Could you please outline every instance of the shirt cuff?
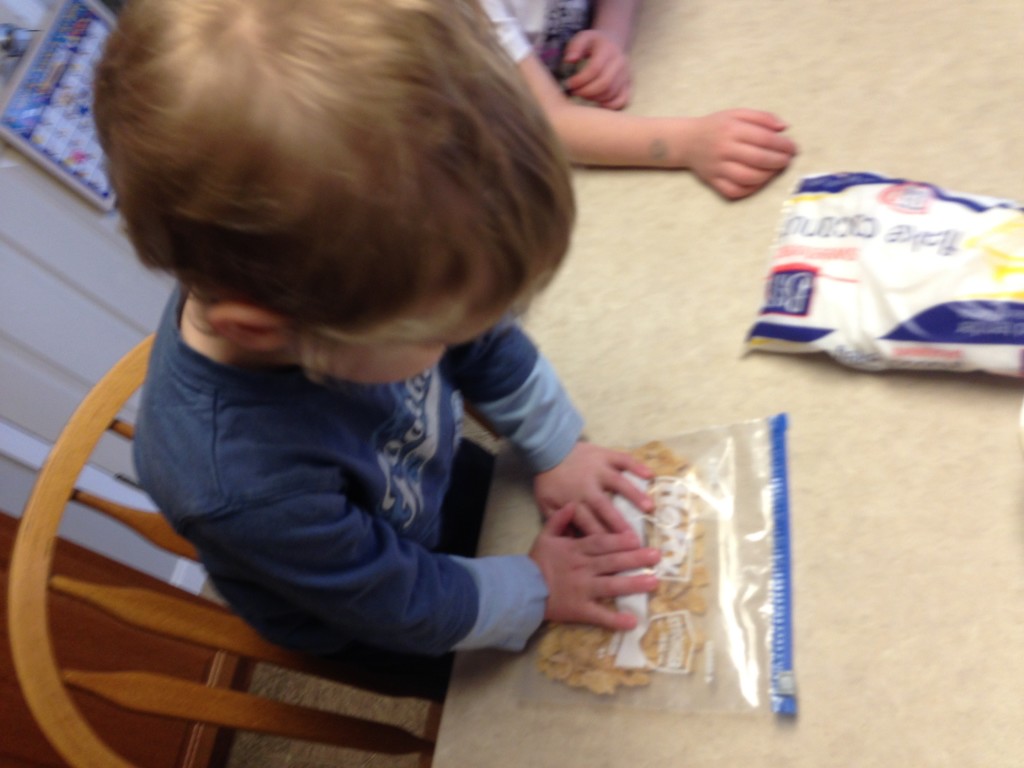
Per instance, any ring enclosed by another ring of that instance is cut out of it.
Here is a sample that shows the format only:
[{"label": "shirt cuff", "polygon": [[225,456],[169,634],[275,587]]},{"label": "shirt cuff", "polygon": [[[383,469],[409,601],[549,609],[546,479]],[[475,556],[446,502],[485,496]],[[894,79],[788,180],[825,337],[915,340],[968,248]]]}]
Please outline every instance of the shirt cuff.
[{"label": "shirt cuff", "polygon": [[541,354],[525,382],[514,392],[501,399],[476,405],[483,415],[522,452],[534,473],[544,472],[558,465],[569,453],[579,440],[583,429],[583,419],[572,403],[549,362]]},{"label": "shirt cuff", "polygon": [[454,646],[455,650],[494,648],[510,651],[521,651],[543,621],[548,589],[538,566],[526,554],[477,558],[451,557],[470,572],[478,588],[479,600],[477,620],[468,634]]}]

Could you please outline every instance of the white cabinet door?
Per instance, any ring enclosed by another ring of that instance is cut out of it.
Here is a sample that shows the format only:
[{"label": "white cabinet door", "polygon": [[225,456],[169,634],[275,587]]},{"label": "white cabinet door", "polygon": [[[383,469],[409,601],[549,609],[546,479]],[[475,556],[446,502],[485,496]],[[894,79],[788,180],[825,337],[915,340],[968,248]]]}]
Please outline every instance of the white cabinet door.
[{"label": "white cabinet door", "polygon": [[0,157],[0,355],[3,361],[4,377],[0,416],[48,440],[52,440],[81,397],[119,357],[155,328],[171,285],[169,279],[144,269],[136,260],[126,238],[119,231],[116,215],[103,215],[9,148]]},{"label": "white cabinet door", "polygon": [[[169,278],[151,273],[138,264],[114,214],[103,214],[14,149],[0,142],[0,509],[19,515],[42,460],[77,404],[109,367],[155,327],[172,285]],[[83,508],[70,513],[61,534],[101,553],[193,590],[203,586],[203,572],[195,565],[152,548],[135,535]],[[114,437],[101,441],[93,463],[80,478],[78,484],[136,506],[153,506],[133,484],[134,470],[127,444]],[[54,0],[0,0],[0,22],[28,29],[41,29]],[[0,61],[0,89],[16,71],[10,58]],[[131,401],[124,415],[134,420],[135,400]]]},{"label": "white cabinet door", "polygon": [[[2,147],[0,159],[0,421],[0,507],[18,515],[26,497],[34,468],[86,392],[118,358],[155,328],[172,284],[168,278],[148,271],[137,262],[127,240],[120,231],[116,215],[102,214],[10,147]],[[71,516],[63,534],[93,549],[194,590],[203,583],[201,571],[152,548],[131,535],[122,534],[98,516],[83,510]],[[145,504],[147,500],[117,477],[134,478],[128,446],[113,438],[100,445],[94,465],[82,480],[121,494],[127,503]],[[134,416],[134,400],[125,413],[129,419]]]}]

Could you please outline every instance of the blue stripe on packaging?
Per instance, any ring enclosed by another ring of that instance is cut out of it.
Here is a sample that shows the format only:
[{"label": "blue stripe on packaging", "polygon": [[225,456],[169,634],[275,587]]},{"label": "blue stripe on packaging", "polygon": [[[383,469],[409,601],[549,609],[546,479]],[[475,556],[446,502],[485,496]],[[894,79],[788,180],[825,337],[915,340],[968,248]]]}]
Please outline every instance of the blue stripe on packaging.
[{"label": "blue stripe on packaging", "polygon": [[751,329],[747,337],[748,342],[759,339],[787,341],[797,343],[810,344],[834,332],[834,329],[780,324],[761,321],[756,323]]},{"label": "blue stripe on packaging", "polygon": [[932,343],[1006,345],[1024,345],[1024,303],[1017,301],[975,300],[964,300],[944,303],[930,307],[898,325],[881,338],[885,340]]},{"label": "blue stripe on packaging", "polygon": [[959,204],[977,212],[982,212],[992,208],[1019,208],[1012,200],[950,193],[933,184],[866,172],[841,172],[837,173],[815,175],[804,177],[798,184],[794,194],[838,193],[850,187],[870,184],[883,185],[892,185],[909,184],[929,188],[935,198]]},{"label": "blue stripe on packaging", "polygon": [[771,708],[774,713],[793,717],[798,712],[793,657],[791,558],[789,511],[788,465],[786,446],[787,414],[780,414],[771,418],[771,484],[773,512],[773,549],[771,587],[772,613],[772,629],[770,643],[771,675]]}]

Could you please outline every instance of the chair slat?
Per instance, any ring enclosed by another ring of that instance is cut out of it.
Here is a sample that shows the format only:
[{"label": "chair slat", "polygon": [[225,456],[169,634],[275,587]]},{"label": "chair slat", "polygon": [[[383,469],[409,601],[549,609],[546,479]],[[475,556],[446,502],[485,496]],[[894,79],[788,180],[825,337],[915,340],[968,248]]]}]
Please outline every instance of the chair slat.
[{"label": "chair slat", "polygon": [[106,746],[83,718],[66,691],[54,665],[55,656],[46,613],[48,579],[60,520],[77,478],[99,440],[144,378],[152,342],[150,335],[113,366],[81,402],[55,443],[41,469],[23,512],[9,562],[8,617],[11,657],[26,702],[44,734],[65,760],[77,765],[98,768],[128,767],[128,763]]},{"label": "chair slat", "polygon": [[315,709],[291,705],[226,689],[217,680],[229,682],[214,660],[206,684],[138,672],[59,671],[47,610],[53,592],[86,602],[122,622],[150,632],[216,651],[214,659],[254,659],[392,697],[425,695],[410,691],[408,680],[365,669],[338,659],[322,659],[292,652],[266,641],[239,617],[212,602],[205,604],[191,596],[176,597],[134,588],[94,584],[51,573],[60,521],[70,499],[120,520],[153,544],[177,555],[196,559],[194,548],[178,536],[161,515],[110,501],[75,488],[76,481],[103,434],[111,431],[131,440],[135,427],[117,416],[144,379],[153,337],[148,337],[122,358],[87,395],[62,431],[41,470],[20,520],[9,563],[7,605],[11,655],[22,693],[42,732],[65,761],[80,768],[133,768],[95,731],[67,690],[72,685],[128,708],[200,724],[260,731],[358,749],[397,754],[418,753],[422,765],[430,765],[441,707],[431,700],[424,737],[397,727]]},{"label": "chair slat", "polygon": [[125,438],[130,440],[134,438],[134,424],[119,418],[115,418],[108,427],[108,430],[116,433]]},{"label": "chair slat", "polygon": [[434,746],[432,742],[398,727],[331,712],[276,701],[253,695],[209,687],[154,673],[144,672],[99,672],[65,669],[64,679],[69,685],[88,691],[120,706],[189,721],[205,722],[225,727],[275,734],[385,754],[431,753]]},{"label": "chair slat", "polygon": [[262,639],[253,629],[237,616],[214,604],[202,605],[192,601],[139,588],[113,586],[80,580],[58,574],[51,577],[50,585],[53,590],[81,600],[130,625],[169,637],[214,649],[223,649],[235,654],[288,667],[291,653]]},{"label": "chair slat", "polygon": [[273,664],[287,669],[328,679],[359,689],[393,697],[411,696],[400,677],[392,678],[348,664],[340,659],[326,659],[290,651],[265,640],[237,615],[214,604],[202,605],[193,601],[140,589],[99,584],[56,574],[50,578],[50,587],[55,591],[87,603],[115,618],[135,627],[207,648],[223,650],[236,655]]},{"label": "chair slat", "polygon": [[117,503],[76,488],[71,495],[72,500],[101,512],[121,522],[155,545],[173,554],[193,560],[198,560],[198,555],[194,547],[186,540],[178,535],[159,513],[149,512]]}]

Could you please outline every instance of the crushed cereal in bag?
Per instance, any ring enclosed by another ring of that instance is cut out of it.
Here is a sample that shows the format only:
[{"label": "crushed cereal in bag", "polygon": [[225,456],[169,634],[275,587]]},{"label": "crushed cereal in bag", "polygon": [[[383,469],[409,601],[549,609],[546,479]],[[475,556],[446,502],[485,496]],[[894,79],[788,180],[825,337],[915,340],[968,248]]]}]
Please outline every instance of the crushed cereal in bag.
[{"label": "crushed cereal in bag", "polygon": [[610,702],[630,706],[673,710],[736,711],[764,708],[782,714],[795,714],[796,706],[792,658],[787,471],[784,436],[788,420],[783,415],[719,427],[713,427],[642,445],[631,451],[655,472],[650,482],[633,478],[654,500],[654,509],[646,514],[619,496],[614,499],[616,507],[645,543],[663,551],[661,560],[653,569],[659,584],[653,592],[616,598],[615,608],[637,615],[637,628],[622,633],[582,624],[551,623],[542,629],[535,641],[533,662],[524,673],[528,698],[565,705]]}]

